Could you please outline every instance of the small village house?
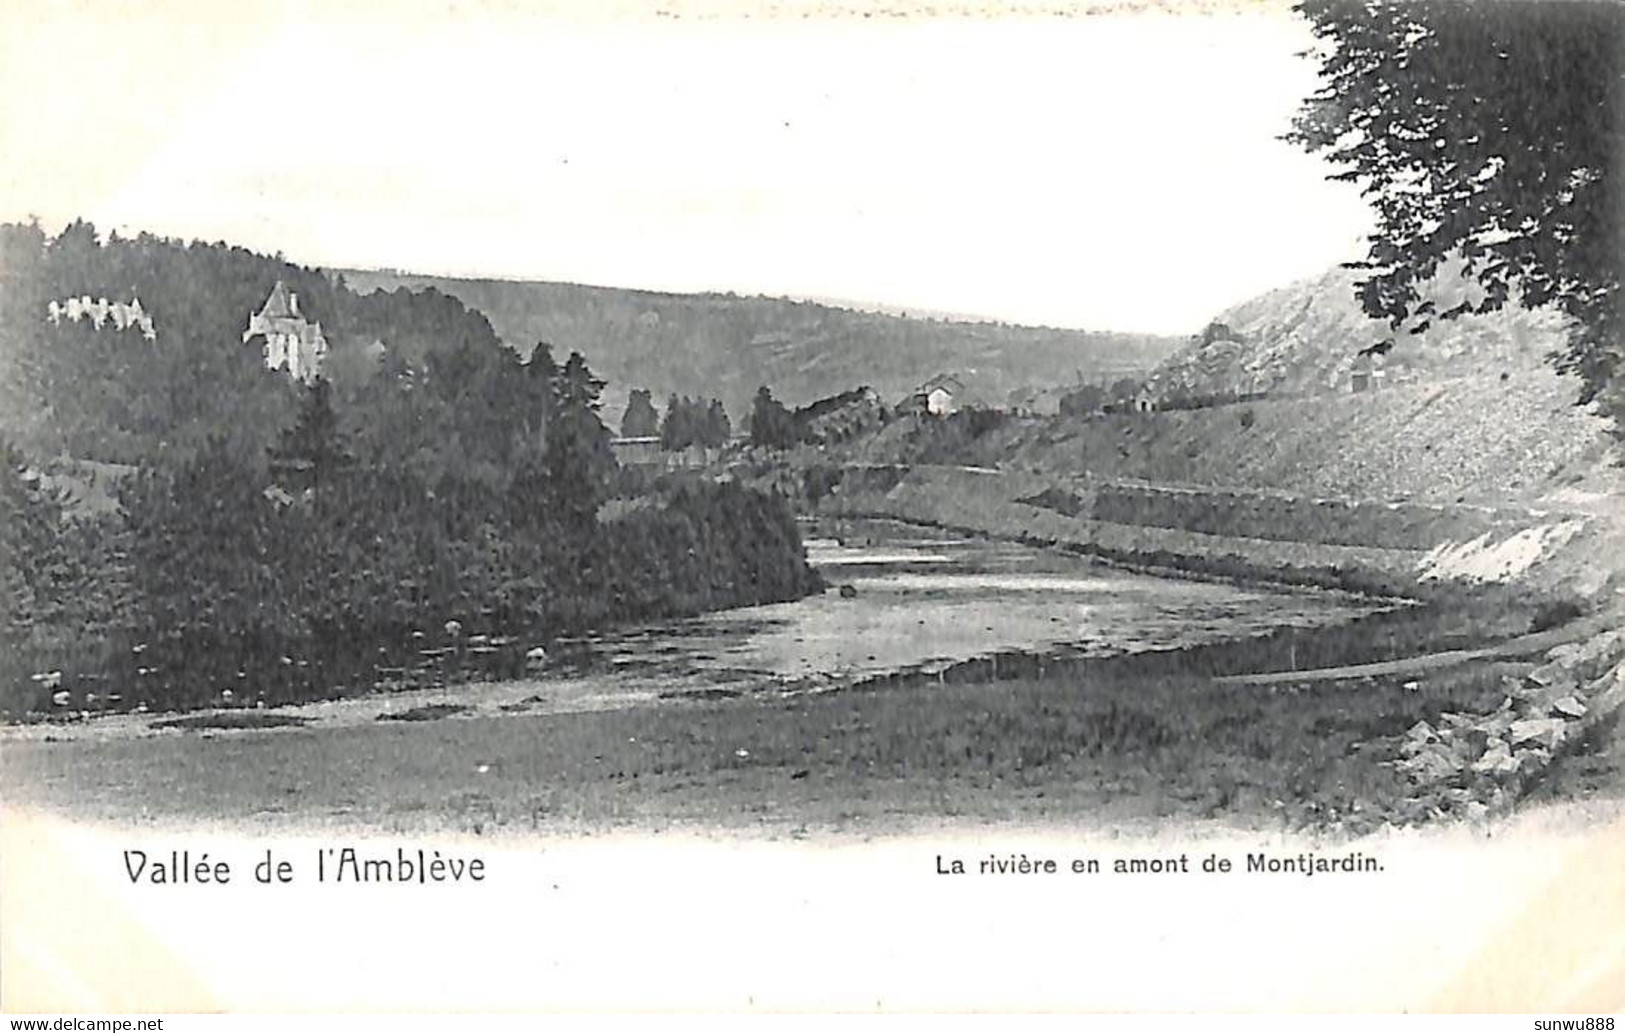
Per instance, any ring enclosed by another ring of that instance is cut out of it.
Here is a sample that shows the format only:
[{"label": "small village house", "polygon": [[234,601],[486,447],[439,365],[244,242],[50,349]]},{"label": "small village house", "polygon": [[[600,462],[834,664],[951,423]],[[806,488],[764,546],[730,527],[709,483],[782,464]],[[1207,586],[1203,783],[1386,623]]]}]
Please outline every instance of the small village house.
[{"label": "small village house", "polygon": [[1384,367],[1383,357],[1379,354],[1362,353],[1356,357],[1350,371],[1350,393],[1363,393],[1379,389],[1386,378],[1387,371]]},{"label": "small village house", "polygon": [[915,411],[933,415],[944,416],[956,411],[964,394],[965,387],[962,381],[950,374],[938,374],[928,380],[915,390],[907,401],[906,407]]}]

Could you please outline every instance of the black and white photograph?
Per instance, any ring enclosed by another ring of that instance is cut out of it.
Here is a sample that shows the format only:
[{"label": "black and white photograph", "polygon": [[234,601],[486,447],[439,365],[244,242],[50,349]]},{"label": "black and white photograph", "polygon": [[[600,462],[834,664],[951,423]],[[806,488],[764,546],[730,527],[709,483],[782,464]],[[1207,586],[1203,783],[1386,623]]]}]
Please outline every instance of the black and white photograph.
[{"label": "black and white photograph", "polygon": [[1625,186],[1625,6],[1611,0],[1043,0],[880,4],[817,0],[262,2],[17,0],[0,13],[0,1009],[18,1013],[541,1012],[1460,1012],[1582,1017],[1625,1012]]}]

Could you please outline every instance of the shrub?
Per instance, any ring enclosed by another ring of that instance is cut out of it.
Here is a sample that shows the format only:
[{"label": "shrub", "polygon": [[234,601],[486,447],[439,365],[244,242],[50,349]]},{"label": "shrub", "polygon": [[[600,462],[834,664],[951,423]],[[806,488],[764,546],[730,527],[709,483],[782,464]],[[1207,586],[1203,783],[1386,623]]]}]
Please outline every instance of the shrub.
[{"label": "shrub", "polygon": [[1576,602],[1566,599],[1544,602],[1536,608],[1530,619],[1530,632],[1539,632],[1559,627],[1578,619],[1584,615],[1584,611]]}]

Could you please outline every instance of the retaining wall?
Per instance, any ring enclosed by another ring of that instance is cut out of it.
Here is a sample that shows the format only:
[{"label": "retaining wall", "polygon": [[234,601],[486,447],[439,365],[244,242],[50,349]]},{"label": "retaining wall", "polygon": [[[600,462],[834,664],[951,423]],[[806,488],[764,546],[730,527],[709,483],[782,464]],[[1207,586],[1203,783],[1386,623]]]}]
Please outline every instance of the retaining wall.
[{"label": "retaining wall", "polygon": [[1117,562],[1179,571],[1425,597],[1444,587],[1478,584],[1519,584],[1535,594],[1592,603],[1619,582],[1617,555],[1625,555],[1625,536],[1616,520],[1532,510],[1352,502],[1256,493],[1058,479],[1034,473],[922,466],[846,469],[837,479],[824,469],[819,475],[828,488],[816,508],[830,514],[885,516],[1010,539],[1075,548]]}]

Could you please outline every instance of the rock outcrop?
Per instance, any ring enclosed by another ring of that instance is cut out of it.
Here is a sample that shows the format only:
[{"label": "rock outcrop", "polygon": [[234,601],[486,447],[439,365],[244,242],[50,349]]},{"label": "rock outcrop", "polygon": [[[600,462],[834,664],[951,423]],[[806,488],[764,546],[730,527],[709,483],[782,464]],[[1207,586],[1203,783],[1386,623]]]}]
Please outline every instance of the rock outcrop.
[{"label": "rock outcrop", "polygon": [[[1254,394],[1309,395],[1350,392],[1357,367],[1382,374],[1365,387],[1486,372],[1515,374],[1539,367],[1545,354],[1562,348],[1565,320],[1554,311],[1527,309],[1513,302],[1500,311],[1437,322],[1418,336],[1397,331],[1362,311],[1355,293],[1358,272],[1338,267],[1320,276],[1266,293],[1222,313],[1207,329],[1162,363],[1151,378],[1152,392],[1160,397]],[[1429,287],[1430,299],[1443,311],[1478,290],[1452,269],[1441,274]]]}]

